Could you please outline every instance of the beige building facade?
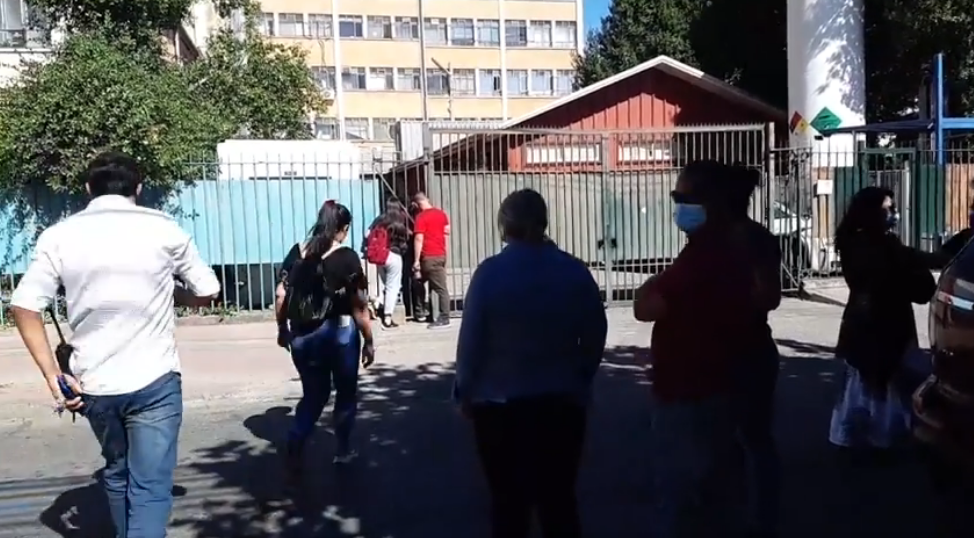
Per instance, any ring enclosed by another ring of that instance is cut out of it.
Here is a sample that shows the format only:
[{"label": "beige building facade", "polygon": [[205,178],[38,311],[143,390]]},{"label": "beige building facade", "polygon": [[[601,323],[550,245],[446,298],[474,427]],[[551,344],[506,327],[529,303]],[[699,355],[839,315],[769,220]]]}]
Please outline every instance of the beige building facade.
[{"label": "beige building facade", "polygon": [[524,115],[572,91],[574,54],[582,52],[582,0],[322,0],[262,0],[262,30],[277,42],[297,45],[307,51],[309,65],[331,104],[326,116],[315,119],[315,131],[318,138],[358,140],[391,141],[396,123],[401,120],[503,120]]}]

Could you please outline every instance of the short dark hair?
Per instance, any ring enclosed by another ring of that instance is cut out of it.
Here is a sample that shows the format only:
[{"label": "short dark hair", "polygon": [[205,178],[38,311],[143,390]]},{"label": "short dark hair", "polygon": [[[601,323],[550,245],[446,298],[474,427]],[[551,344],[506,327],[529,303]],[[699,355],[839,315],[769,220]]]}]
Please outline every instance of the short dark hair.
[{"label": "short dark hair", "polygon": [[548,208],[542,195],[533,189],[522,189],[509,194],[501,204],[498,214],[498,225],[506,240],[544,241],[546,237],[545,233],[548,226]]},{"label": "short dark hair", "polygon": [[92,196],[111,195],[118,195],[128,197],[135,196],[139,186],[143,181],[143,172],[137,160],[125,153],[114,151],[106,151],[95,156],[86,168],[85,179]]}]

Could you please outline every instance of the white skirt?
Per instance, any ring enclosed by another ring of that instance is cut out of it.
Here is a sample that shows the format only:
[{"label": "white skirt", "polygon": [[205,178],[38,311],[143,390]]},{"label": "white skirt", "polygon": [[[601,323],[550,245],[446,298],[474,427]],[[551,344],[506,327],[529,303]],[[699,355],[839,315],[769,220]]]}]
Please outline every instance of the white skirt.
[{"label": "white skirt", "polygon": [[886,387],[884,399],[867,391],[857,370],[847,365],[843,388],[832,410],[829,439],[832,444],[843,447],[858,448],[889,448],[909,435],[911,424],[911,412],[892,383]]}]

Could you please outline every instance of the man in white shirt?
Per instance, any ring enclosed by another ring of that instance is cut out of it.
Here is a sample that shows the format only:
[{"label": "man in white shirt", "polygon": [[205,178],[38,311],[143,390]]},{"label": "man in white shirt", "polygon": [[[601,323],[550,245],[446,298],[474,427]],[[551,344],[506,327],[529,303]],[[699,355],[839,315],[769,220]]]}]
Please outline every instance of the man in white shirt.
[{"label": "man in white shirt", "polygon": [[[172,506],[173,471],[176,465],[178,435],[182,419],[182,396],[179,358],[176,350],[174,301],[187,306],[207,305],[220,293],[219,282],[211,269],[201,258],[189,235],[167,214],[136,205],[144,177],[137,162],[127,155],[110,152],[99,155],[87,167],[86,187],[92,199],[86,209],[45,230],[37,240],[31,263],[12,296],[12,315],[27,348],[44,377],[56,403],[86,416],[107,460],[102,478],[118,538],[164,538]],[[64,288],[73,352],[66,381],[80,397],[65,402],[57,377],[63,375],[52,353],[41,314],[52,302],[60,286]],[[177,276],[186,286],[175,286]]]}]

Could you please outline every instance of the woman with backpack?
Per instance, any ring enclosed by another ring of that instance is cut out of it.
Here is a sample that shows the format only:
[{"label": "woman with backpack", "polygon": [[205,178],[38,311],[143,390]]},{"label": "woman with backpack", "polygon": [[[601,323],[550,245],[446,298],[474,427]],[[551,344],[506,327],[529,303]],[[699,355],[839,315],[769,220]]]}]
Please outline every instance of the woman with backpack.
[{"label": "woman with backpack", "polygon": [[408,216],[398,197],[387,200],[385,211],[374,220],[370,227],[364,249],[367,261],[376,266],[381,285],[378,312],[380,312],[383,328],[390,329],[398,327],[393,317],[401,289],[403,278],[403,256],[408,246],[409,237]]},{"label": "woman with backpack", "polygon": [[336,394],[333,415],[333,425],[336,441],[334,464],[350,462],[356,454],[351,448],[350,440],[357,409],[357,386],[360,363],[365,368],[373,364],[375,352],[366,295],[367,283],[362,264],[357,253],[353,249],[340,245],[347,237],[352,218],[348,208],[334,201],[326,201],[319,211],[317,219],[306,240],[293,246],[282,264],[276,303],[279,345],[290,351],[301,382],[302,396],[295,409],[295,419],[288,434],[287,463],[290,478],[295,479],[301,475],[304,448],[331,394],[333,383]]}]

